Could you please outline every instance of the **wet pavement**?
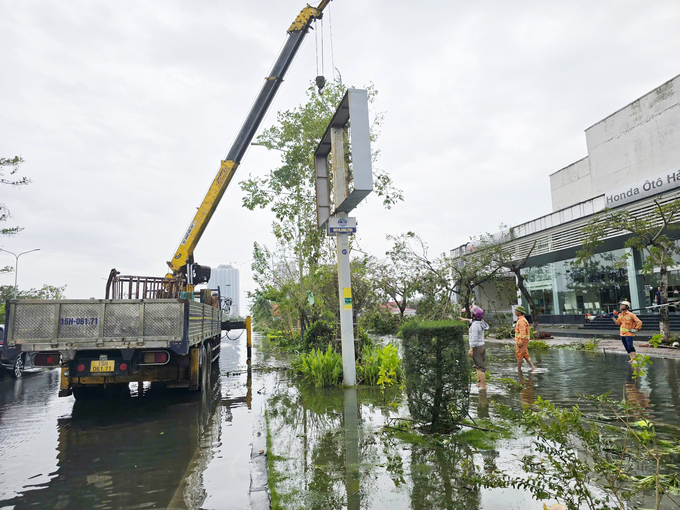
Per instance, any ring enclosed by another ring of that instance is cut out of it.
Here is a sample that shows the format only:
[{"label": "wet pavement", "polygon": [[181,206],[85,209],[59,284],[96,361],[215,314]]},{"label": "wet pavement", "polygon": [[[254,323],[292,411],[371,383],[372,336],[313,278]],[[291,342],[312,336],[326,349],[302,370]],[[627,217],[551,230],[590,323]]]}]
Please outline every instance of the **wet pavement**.
[{"label": "wet pavement", "polygon": [[250,462],[254,419],[262,413],[264,400],[261,389],[266,383],[267,374],[247,370],[244,335],[236,341],[222,340],[222,357],[212,369],[210,391],[191,393],[181,390],[164,390],[146,385],[140,392],[136,384],[131,384],[131,396],[100,402],[75,402],[73,398],[58,398],[59,375],[57,370],[27,375],[17,382],[6,374],[0,375],[0,508],[83,509],[202,508],[206,509],[249,508]]}]

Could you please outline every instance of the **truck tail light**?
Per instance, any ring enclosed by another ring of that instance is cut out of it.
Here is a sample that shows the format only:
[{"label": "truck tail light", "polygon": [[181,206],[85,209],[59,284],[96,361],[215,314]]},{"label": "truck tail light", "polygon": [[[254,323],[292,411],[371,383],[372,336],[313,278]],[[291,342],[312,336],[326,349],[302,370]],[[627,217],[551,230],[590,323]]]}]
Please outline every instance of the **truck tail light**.
[{"label": "truck tail light", "polygon": [[141,361],[140,365],[161,365],[166,364],[169,360],[169,353],[165,351],[156,351],[152,352],[146,352],[142,354]]},{"label": "truck tail light", "polygon": [[59,353],[39,353],[41,354],[36,354],[33,361],[35,366],[55,366],[59,364],[60,358]]}]

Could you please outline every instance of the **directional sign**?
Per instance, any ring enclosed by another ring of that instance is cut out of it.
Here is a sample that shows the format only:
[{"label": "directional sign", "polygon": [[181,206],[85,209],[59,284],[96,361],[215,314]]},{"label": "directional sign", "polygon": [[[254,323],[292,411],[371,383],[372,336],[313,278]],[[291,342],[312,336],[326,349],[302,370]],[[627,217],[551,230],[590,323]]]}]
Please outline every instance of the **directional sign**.
[{"label": "directional sign", "polygon": [[346,233],[350,233],[352,234],[356,233],[356,218],[352,217],[330,217],[329,220],[329,230],[330,234]]}]

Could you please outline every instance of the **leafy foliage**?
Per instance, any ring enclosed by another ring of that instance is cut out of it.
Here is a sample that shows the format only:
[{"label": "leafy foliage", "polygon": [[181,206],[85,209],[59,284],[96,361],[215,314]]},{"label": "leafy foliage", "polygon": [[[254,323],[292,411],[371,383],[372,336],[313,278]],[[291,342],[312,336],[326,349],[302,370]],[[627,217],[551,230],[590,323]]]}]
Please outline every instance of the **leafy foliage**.
[{"label": "leafy foliage", "polygon": [[[24,186],[32,182],[26,177],[13,177],[18,173],[20,165],[24,162],[20,156],[16,156],[12,158],[6,158],[0,157],[0,184],[16,187]],[[14,227],[4,227],[0,228],[0,236],[14,236],[24,229],[15,225]],[[6,222],[11,216],[10,212],[5,203],[0,203],[0,223]],[[9,266],[0,268],[0,273],[12,272],[13,268]]]},{"label": "leafy foliage", "polygon": [[[490,471],[480,476],[479,483],[486,487],[512,487],[529,491],[536,500],[556,499],[572,510],[583,508],[597,510],[629,508],[627,503],[644,491],[653,490],[656,494],[656,509],[660,508],[661,500],[667,496],[676,506],[680,504],[673,496],[677,494],[678,478],[672,473],[663,473],[664,457],[676,451],[676,446],[658,438],[653,422],[640,405],[630,400],[620,401],[610,400],[606,395],[584,397],[602,410],[612,414],[621,427],[617,428],[586,419],[577,404],[569,409],[561,408],[539,397],[533,405],[525,407],[520,416],[504,413],[506,417],[518,421],[527,431],[535,436],[533,447],[536,453],[528,454],[522,459],[524,471],[530,476],[513,477],[501,471]],[[653,475],[632,476],[644,458],[657,466]],[[666,464],[665,469],[673,468],[673,464]]]},{"label": "leafy foliage", "polygon": [[[255,320],[267,321],[267,327],[276,327],[290,334],[299,327],[302,333],[311,324],[319,320],[326,311],[334,312],[338,309],[337,273],[334,267],[334,249],[323,230],[317,227],[315,199],[314,152],[346,90],[339,80],[328,84],[320,94],[312,83],[308,90],[306,102],[290,110],[278,112],[275,125],[263,131],[257,140],[258,145],[281,152],[281,165],[262,177],[250,177],[239,184],[244,192],[243,205],[249,209],[269,209],[274,215],[272,230],[277,242],[276,250],[258,244],[254,245],[252,269],[258,288],[250,297],[254,304]],[[366,280],[368,270],[365,259],[354,259],[352,263],[352,286],[355,312],[369,308],[375,287]],[[402,192],[394,187],[387,173],[374,169],[374,194],[381,198],[385,207],[389,208],[403,199]],[[371,140],[376,141],[384,115],[380,113],[372,112]],[[378,94],[372,84],[369,89],[369,101],[372,106]],[[374,162],[378,155],[376,151],[373,155]],[[314,297],[312,306],[310,296]]]},{"label": "leafy foliage", "polygon": [[315,349],[308,353],[301,353],[293,363],[293,368],[302,375],[304,379],[318,388],[325,387],[334,386],[340,383],[342,379],[343,370],[342,365],[342,356],[336,352],[330,343],[324,352],[320,349]]},{"label": "leafy foliage", "polygon": [[430,430],[436,432],[451,431],[467,415],[469,404],[470,374],[467,349],[462,336],[468,331],[466,325],[460,321],[410,321],[400,328],[400,332],[403,337],[404,358],[408,404],[412,417],[417,421],[423,423]]},{"label": "leafy foliage", "polygon": [[377,307],[362,314],[359,319],[359,324],[360,324],[369,331],[376,334],[396,334],[401,323],[401,318],[397,315],[393,314],[385,308],[381,307]]},{"label": "leafy foliage", "polygon": [[390,385],[402,382],[404,375],[402,363],[398,353],[397,347],[392,344],[384,346],[370,346],[363,349],[361,359],[361,363],[357,368],[357,373],[363,380],[362,382],[368,385]]}]

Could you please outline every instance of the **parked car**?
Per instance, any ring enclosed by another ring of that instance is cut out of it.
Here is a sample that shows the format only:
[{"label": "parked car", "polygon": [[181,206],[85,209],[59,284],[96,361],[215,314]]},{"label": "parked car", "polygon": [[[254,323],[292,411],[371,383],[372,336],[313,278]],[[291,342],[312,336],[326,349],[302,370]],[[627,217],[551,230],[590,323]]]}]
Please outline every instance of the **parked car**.
[{"label": "parked car", "polygon": [[[46,367],[36,367],[34,363],[35,353],[25,353],[21,352],[10,359],[0,359],[0,367],[9,371],[12,376],[17,379],[21,378],[25,372],[35,372],[44,371]],[[0,325],[0,353],[3,347],[5,338],[4,325]]]}]

